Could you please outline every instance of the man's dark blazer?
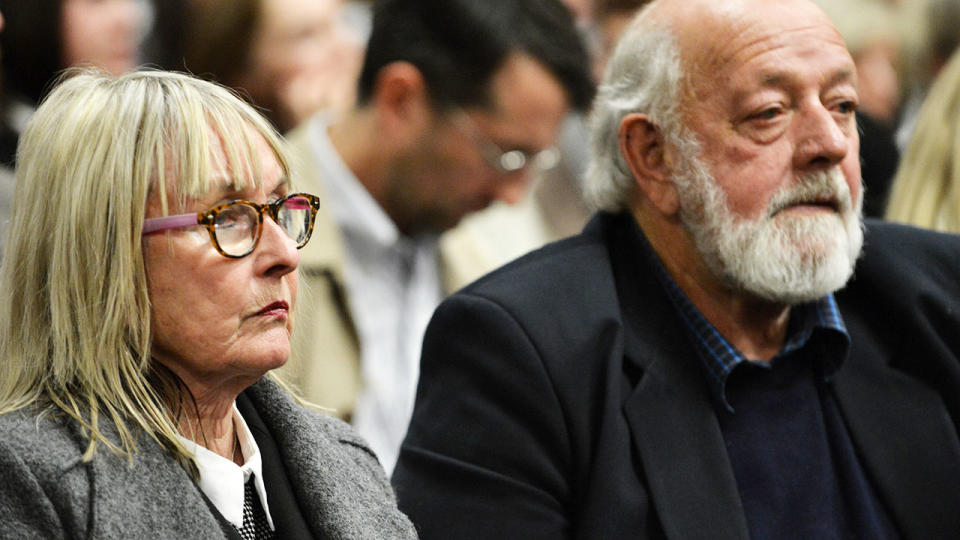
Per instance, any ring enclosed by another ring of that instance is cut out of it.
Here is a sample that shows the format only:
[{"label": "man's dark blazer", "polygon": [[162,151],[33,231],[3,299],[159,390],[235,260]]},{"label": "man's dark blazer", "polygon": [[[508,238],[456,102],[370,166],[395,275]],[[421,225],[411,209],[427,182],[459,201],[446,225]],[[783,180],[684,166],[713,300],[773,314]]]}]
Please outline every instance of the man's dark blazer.
[{"label": "man's dark blazer", "polygon": [[[747,527],[729,460],[699,362],[670,303],[641,250],[648,248],[630,214],[599,214],[578,237],[547,246],[496,271],[447,299],[438,309],[425,336],[417,403],[393,480],[402,510],[409,515],[423,538],[585,538],[672,538],[747,539]],[[863,467],[904,538],[960,538],[960,238],[887,224],[872,223],[867,229],[865,253],[848,288],[836,296],[852,339],[851,351],[831,384]]]}]

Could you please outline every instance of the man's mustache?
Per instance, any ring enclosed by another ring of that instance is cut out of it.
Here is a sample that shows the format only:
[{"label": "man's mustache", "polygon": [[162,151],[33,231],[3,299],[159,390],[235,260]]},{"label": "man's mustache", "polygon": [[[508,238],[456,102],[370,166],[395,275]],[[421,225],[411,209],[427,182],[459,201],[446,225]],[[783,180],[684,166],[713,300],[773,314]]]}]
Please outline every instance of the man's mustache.
[{"label": "man's mustache", "polygon": [[852,211],[853,206],[849,189],[839,168],[833,168],[828,170],[815,172],[802,176],[797,184],[783,189],[775,194],[768,205],[768,216],[772,217],[783,210],[800,205],[808,205],[829,207],[839,214],[843,214]]}]

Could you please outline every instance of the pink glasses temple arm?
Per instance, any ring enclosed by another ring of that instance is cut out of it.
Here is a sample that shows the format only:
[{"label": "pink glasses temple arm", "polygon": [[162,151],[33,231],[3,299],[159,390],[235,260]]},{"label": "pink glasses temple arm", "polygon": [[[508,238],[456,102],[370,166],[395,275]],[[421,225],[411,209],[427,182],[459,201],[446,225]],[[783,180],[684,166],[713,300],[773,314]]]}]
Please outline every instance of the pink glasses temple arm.
[{"label": "pink glasses temple arm", "polygon": [[144,220],[142,234],[147,234],[160,231],[193,226],[198,224],[197,213],[184,214],[157,218],[149,218]]}]

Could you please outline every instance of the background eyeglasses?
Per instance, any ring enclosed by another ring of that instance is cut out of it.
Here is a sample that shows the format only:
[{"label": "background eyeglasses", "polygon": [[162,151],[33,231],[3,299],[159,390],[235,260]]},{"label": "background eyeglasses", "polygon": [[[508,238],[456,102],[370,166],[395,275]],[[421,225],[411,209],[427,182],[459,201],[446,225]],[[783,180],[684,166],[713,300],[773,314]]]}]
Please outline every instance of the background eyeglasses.
[{"label": "background eyeglasses", "polygon": [[453,123],[460,131],[474,139],[479,145],[480,152],[485,161],[493,168],[501,174],[509,174],[530,167],[542,172],[553,168],[559,163],[560,157],[559,150],[554,146],[548,147],[536,153],[530,153],[519,150],[504,150],[479,129],[474,120],[462,109],[457,109],[453,116]]},{"label": "background eyeglasses", "polygon": [[201,212],[156,218],[144,219],[143,235],[161,231],[201,225],[206,228],[217,251],[226,257],[239,258],[246,256],[256,248],[262,232],[264,216],[266,212],[296,244],[297,249],[301,248],[309,241],[320,202],[318,196],[302,193],[296,193],[287,196],[273,203],[263,205],[245,200],[236,200]]}]

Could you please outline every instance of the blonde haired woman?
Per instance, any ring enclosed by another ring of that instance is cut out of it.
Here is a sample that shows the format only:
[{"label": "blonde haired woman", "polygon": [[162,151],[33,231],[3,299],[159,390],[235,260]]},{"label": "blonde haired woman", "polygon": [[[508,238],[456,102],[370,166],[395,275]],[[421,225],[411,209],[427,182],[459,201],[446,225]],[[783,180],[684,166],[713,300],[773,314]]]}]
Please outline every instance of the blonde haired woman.
[{"label": "blonde haired woman", "polygon": [[946,232],[960,233],[960,55],[955,53],[934,84],[923,105],[907,149],[901,160],[894,182],[886,213],[886,219]]},{"label": "blonde haired woman", "polygon": [[299,249],[309,238],[316,209],[316,197],[289,191],[286,159],[279,137],[257,113],[222,88],[181,75],[156,72],[133,73],[116,78],[85,71],[62,82],[37,111],[21,140],[10,242],[0,276],[0,460],[0,537],[165,538],[414,538],[411,524],[397,511],[392,491],[373,453],[348,426],[297,405],[266,372],[287,361]]}]

